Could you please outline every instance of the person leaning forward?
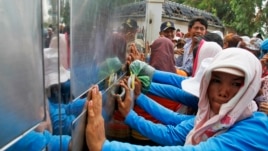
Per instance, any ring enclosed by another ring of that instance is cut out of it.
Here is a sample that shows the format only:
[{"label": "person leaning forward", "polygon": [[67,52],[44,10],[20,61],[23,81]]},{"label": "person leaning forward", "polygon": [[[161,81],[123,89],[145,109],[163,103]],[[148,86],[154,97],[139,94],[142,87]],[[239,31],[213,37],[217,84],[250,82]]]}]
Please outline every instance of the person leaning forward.
[{"label": "person leaning forward", "polygon": [[[126,89],[126,96],[124,100],[118,99],[118,106],[121,113],[125,118],[125,123],[145,134],[147,133],[150,136],[154,135],[156,141],[160,141],[166,146],[142,146],[106,140],[105,135],[104,120],[102,116],[102,96],[97,86],[93,86],[92,95],[92,99],[87,101],[88,116],[86,128],[86,139],[88,147],[91,150],[168,150],[260,150],[267,150],[267,144],[266,139],[268,136],[268,120],[265,114],[257,111],[256,104],[252,101],[258,92],[256,88],[261,86],[261,65],[258,59],[251,53],[240,48],[230,48],[217,54],[209,66],[207,67],[202,79],[200,87],[201,89],[200,93],[199,108],[196,117],[186,117],[179,114],[164,110],[157,110],[161,107],[155,103],[153,107],[154,116],[164,121],[169,122],[169,126],[154,124],[139,117],[131,108],[131,101],[129,89],[123,80],[119,84]],[[142,97],[142,101],[135,102],[141,105],[147,102],[144,96],[135,92],[138,101]],[[167,146],[168,140],[171,146]],[[166,118],[167,115],[173,119]]]}]

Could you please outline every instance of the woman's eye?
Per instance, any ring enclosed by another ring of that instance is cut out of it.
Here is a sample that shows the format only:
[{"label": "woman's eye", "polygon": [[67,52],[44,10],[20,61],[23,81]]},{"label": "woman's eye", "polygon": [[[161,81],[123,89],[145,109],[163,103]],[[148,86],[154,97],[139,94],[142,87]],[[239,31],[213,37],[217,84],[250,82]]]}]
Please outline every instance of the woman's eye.
[{"label": "woman's eye", "polygon": [[243,84],[244,83],[238,82],[234,82],[232,85],[234,86],[241,87]]},{"label": "woman's eye", "polygon": [[216,83],[220,83],[220,80],[218,79],[211,79],[211,82]]}]

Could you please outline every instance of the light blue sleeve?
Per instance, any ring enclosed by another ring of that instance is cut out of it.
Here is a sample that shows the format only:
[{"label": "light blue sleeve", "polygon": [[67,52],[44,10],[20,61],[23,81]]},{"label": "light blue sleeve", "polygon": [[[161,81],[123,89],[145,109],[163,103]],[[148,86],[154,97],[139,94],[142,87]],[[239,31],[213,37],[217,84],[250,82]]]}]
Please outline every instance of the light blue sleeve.
[{"label": "light blue sleeve", "polygon": [[171,85],[156,83],[152,82],[149,89],[149,93],[153,94],[154,95],[158,96],[172,100],[176,102],[179,102],[185,105],[194,108],[192,109],[197,109],[198,107],[198,101],[199,101],[198,97],[195,96],[185,91],[180,88]]},{"label": "light blue sleeve", "polygon": [[193,127],[194,122],[194,118],[190,118],[187,120],[181,122],[181,123],[174,126],[173,125],[169,125],[157,124],[143,118],[144,117],[138,116],[132,109],[128,115],[127,115],[125,119],[125,123],[131,127],[133,129],[134,129],[139,132],[144,136],[150,139],[155,142],[159,143],[159,144],[168,146],[173,145],[183,145],[185,141],[186,137],[189,132]]},{"label": "light blue sleeve", "polygon": [[71,135],[71,131],[72,125],[73,120],[76,118],[74,115],[68,115],[66,112],[64,107],[61,107],[59,110],[59,104],[57,104],[49,103],[49,112],[52,124],[53,130],[53,134],[58,135],[62,134],[65,135]]},{"label": "light blue sleeve", "polygon": [[188,77],[181,76],[177,74],[169,72],[168,72],[157,70],[156,69],[152,77],[152,82],[154,82],[159,83],[172,85],[176,87],[181,88],[181,82],[187,78]]},{"label": "light blue sleeve", "polygon": [[[119,151],[117,150],[124,151],[205,151],[203,150],[199,146],[193,147],[195,146],[147,146],[135,145],[127,143],[124,143],[116,141],[111,141],[106,140],[103,145],[102,150],[103,151]],[[209,149],[211,150],[204,150],[207,151],[217,151],[213,149]]]},{"label": "light blue sleeve", "polygon": [[165,125],[176,125],[180,123],[193,117],[195,117],[192,115],[188,115],[180,114],[169,109],[159,104],[147,96],[143,94],[140,94],[137,98],[135,103],[151,115]]},{"label": "light blue sleeve", "polygon": [[45,149],[48,143],[48,141],[42,132],[31,131],[27,134],[17,142],[7,149],[7,151],[37,151]]},{"label": "light blue sleeve", "polygon": [[70,115],[74,115],[76,117],[81,114],[85,104],[86,100],[86,98],[82,98],[84,99],[78,99],[69,103],[64,106],[65,109],[67,114]]},{"label": "light blue sleeve", "polygon": [[[267,116],[263,113],[255,112],[253,116],[247,119],[241,121],[237,123],[226,132],[217,136],[209,138],[208,140],[200,143],[196,145],[174,146],[168,146],[158,147],[133,145],[131,144],[114,141],[110,142],[106,140],[103,146],[102,151],[118,151],[116,150],[125,151],[140,151],[144,150],[149,151],[203,151],[231,151],[238,150],[245,151],[243,150],[253,151],[257,150],[260,151],[264,151],[268,150],[267,141],[268,135],[267,131],[268,127],[268,121]],[[165,139],[167,138],[163,138],[163,140]]]},{"label": "light blue sleeve", "polygon": [[48,143],[47,147],[48,151],[60,151],[58,150],[64,151],[68,151],[69,149],[69,145],[71,140],[71,136],[65,135],[53,135],[50,133],[46,131],[44,131],[44,135],[48,141]]},{"label": "light blue sleeve", "polygon": [[9,148],[8,147],[7,151],[40,151],[45,149],[46,147],[48,150],[49,151],[60,151],[58,150],[64,151],[68,151],[69,144],[71,139],[71,136],[63,135],[61,136],[57,135],[53,135],[48,131],[45,130],[44,132],[40,132],[32,131],[30,132],[17,142]]}]

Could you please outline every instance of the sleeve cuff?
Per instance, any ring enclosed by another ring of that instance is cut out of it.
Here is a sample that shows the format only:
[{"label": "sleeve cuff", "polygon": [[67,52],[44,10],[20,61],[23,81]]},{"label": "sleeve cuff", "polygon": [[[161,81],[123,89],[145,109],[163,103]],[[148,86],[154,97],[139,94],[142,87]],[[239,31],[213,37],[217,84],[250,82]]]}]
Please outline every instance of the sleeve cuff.
[{"label": "sleeve cuff", "polygon": [[102,147],[102,151],[107,151],[111,150],[110,147],[110,142],[107,140],[106,139]]},{"label": "sleeve cuff", "polygon": [[141,93],[136,99],[136,104],[138,104],[138,105],[142,102],[139,102],[146,99],[146,96],[145,95]]},{"label": "sleeve cuff", "polygon": [[132,122],[135,121],[134,119],[137,115],[135,111],[131,110],[130,111],[125,118],[124,122],[128,125],[131,125]]},{"label": "sleeve cuff", "polygon": [[[48,145],[48,149],[51,150],[59,150],[61,149],[63,151],[68,151],[69,147],[69,144],[71,140],[71,136],[66,135],[62,135],[61,137],[58,135],[52,135],[49,141]],[[61,144],[60,142],[61,140]],[[61,145],[63,146],[60,146]]]}]

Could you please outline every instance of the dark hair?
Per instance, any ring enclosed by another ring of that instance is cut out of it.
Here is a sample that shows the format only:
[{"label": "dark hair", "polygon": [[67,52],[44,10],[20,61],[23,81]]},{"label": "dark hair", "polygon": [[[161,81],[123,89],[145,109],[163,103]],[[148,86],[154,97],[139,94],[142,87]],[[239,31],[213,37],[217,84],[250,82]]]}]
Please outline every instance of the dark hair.
[{"label": "dark hair", "polygon": [[203,38],[204,38],[205,41],[211,41],[215,42],[221,46],[222,48],[223,46],[223,40],[218,34],[214,33],[208,33],[206,34],[205,34]]},{"label": "dark hair", "polygon": [[181,38],[181,40],[180,38],[177,42],[177,48],[183,48],[186,43],[186,41],[185,40]]},{"label": "dark hair", "polygon": [[134,30],[138,29],[139,26],[138,25],[136,20],[132,19],[126,19],[128,20],[124,20],[126,21],[122,24],[123,28],[128,29],[136,29]]},{"label": "dark hair", "polygon": [[223,47],[223,40],[218,34],[209,32],[207,33],[203,36],[195,37],[197,38],[197,42],[199,42],[194,46],[193,51],[193,58],[195,59],[198,48],[201,41],[203,39],[206,41],[216,42],[218,44],[222,47]]},{"label": "dark hair", "polygon": [[256,38],[261,38],[259,39],[263,40],[261,33],[258,33],[256,36]]},{"label": "dark hair", "polygon": [[206,30],[208,27],[208,23],[206,19],[202,17],[196,17],[192,19],[191,19],[188,25],[188,28],[192,28],[192,27],[196,22],[200,22],[201,24],[205,26]]},{"label": "dark hair", "polygon": [[193,61],[195,59],[198,48],[201,41],[203,39],[206,41],[216,42],[218,44],[222,47],[223,47],[223,41],[221,37],[217,34],[215,33],[211,33],[209,32],[203,36],[201,36],[197,37],[197,41],[198,43],[194,46],[193,51],[193,59],[194,57]]},{"label": "dark hair", "polygon": [[70,26],[68,25],[67,24],[64,28],[64,32],[66,32],[69,36],[70,34]]}]

